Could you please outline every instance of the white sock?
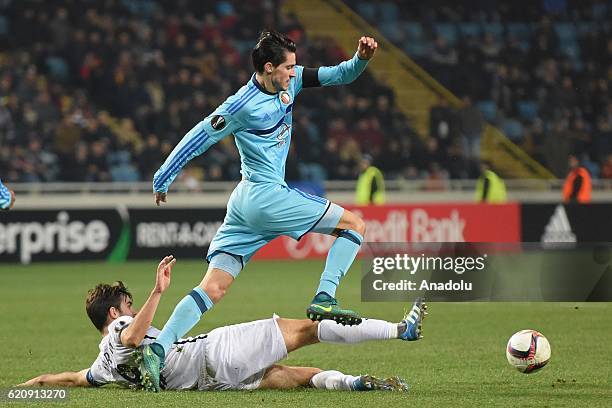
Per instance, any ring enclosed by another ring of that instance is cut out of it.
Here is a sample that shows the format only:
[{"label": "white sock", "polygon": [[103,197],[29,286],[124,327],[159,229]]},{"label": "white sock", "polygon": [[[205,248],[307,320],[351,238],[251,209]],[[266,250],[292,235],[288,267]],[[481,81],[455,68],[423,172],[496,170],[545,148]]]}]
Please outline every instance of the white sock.
[{"label": "white sock", "polygon": [[381,320],[371,319],[363,319],[361,324],[353,326],[344,326],[332,320],[324,320],[319,323],[318,330],[318,338],[321,342],[345,344],[350,344],[373,340],[379,340],[396,339],[398,336],[398,329],[397,324]]},{"label": "white sock", "polygon": [[317,389],[336,390],[344,390],[349,391],[353,390],[352,386],[354,382],[358,377],[344,374],[338,371],[333,370],[329,370],[318,373],[311,378],[310,382],[313,387]]}]

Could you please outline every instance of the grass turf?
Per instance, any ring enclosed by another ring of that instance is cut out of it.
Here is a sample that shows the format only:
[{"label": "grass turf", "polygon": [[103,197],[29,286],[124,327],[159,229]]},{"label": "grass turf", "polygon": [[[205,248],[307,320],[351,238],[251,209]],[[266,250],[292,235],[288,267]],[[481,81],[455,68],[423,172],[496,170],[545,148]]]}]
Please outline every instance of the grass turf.
[{"label": "grass turf", "polygon": [[[433,303],[424,327],[425,339],[416,343],[392,341],[346,346],[323,344],[307,347],[291,354],[284,363],[334,369],[353,374],[368,373],[381,376],[400,375],[412,385],[408,394],[330,392],[307,389],[288,391],[222,392],[165,392],[155,395],[116,388],[71,390],[68,405],[96,407],[111,402],[113,406],[253,406],[397,406],[402,403],[417,407],[466,406],[609,406],[612,399],[612,367],[609,359],[612,352],[611,303]],[[88,320],[84,310],[84,299],[87,289],[102,281],[123,280],[133,292],[136,306],[142,303],[153,286],[156,261],[117,265],[90,262],[0,266],[0,362],[0,386],[4,389],[41,373],[84,369],[92,363],[98,352],[99,335]],[[203,333],[217,326],[269,317],[275,312],[284,317],[301,318],[317,284],[322,262],[259,262],[250,263],[222,302],[206,315],[191,333]],[[547,335],[552,347],[552,361],[539,373],[527,376],[514,371],[505,360],[505,346],[510,334],[525,328],[537,329]],[[356,265],[340,286],[338,296],[346,307],[353,307],[366,316],[396,321],[402,316],[405,305],[397,303],[360,303],[359,270]],[[174,269],[171,286],[163,297],[154,324],[161,327],[180,298],[200,281],[204,266],[201,262],[179,261]]]}]

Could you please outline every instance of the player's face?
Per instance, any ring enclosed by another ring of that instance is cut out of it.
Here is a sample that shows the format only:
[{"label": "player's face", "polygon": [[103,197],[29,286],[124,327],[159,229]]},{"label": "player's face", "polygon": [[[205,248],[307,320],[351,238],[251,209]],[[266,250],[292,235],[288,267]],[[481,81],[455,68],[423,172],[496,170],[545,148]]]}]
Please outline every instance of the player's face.
[{"label": "player's face", "polygon": [[273,68],[272,74],[272,82],[277,91],[288,90],[291,78],[296,77],[295,71],[296,57],[295,53],[290,52],[286,51],[285,54],[286,58],[284,62]]},{"label": "player's face", "polygon": [[135,316],[137,312],[133,307],[132,299],[128,297],[124,296],[120,305],[119,310],[121,316],[128,316],[133,317]]}]

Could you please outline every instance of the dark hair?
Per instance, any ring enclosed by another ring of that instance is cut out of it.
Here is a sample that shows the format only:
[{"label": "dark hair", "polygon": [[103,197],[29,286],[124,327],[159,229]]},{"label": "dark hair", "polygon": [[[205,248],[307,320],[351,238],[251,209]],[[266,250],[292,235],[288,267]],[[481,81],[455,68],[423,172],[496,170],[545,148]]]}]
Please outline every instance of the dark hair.
[{"label": "dark hair", "polygon": [[101,332],[102,332],[107,319],[108,313],[111,307],[119,308],[124,297],[132,299],[132,295],[120,280],[111,284],[99,284],[94,288],[89,290],[86,299],[86,311],[90,319],[96,328]]},{"label": "dark hair", "polygon": [[252,51],[252,60],[254,68],[258,73],[262,73],[264,70],[264,66],[267,62],[271,62],[274,67],[278,66],[286,60],[285,53],[287,51],[295,53],[296,51],[296,45],[290,38],[274,30],[264,30],[261,33],[255,46]]}]

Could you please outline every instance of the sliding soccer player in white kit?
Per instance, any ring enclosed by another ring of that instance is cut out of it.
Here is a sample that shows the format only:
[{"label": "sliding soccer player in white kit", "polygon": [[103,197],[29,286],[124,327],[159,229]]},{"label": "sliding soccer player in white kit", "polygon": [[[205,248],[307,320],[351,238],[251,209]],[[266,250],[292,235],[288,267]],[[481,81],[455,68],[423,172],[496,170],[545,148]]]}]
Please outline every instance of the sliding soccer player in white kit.
[{"label": "sliding soccer player in white kit", "polygon": [[[173,344],[161,370],[161,388],[176,390],[227,390],[288,389],[300,387],[354,391],[380,390],[407,391],[409,386],[403,379],[396,377],[382,379],[369,375],[351,376],[338,371],[307,367],[293,367],[276,364],[292,351],[304,346],[321,342],[350,344],[373,340],[414,340],[422,337],[422,321],[426,313],[426,304],[419,298],[399,324],[373,319],[365,319],[360,326],[345,326],[329,320],[314,322],[308,319],[295,320],[277,317],[217,328],[208,333],[179,340]],[[121,282],[98,285],[87,294],[86,309],[92,322],[103,336],[99,346],[99,355],[90,367],[79,371],[40,375],[20,385],[23,386],[48,385],[75,386],[99,386],[114,384],[137,388],[141,388],[141,353],[138,347],[153,342],[159,333],[151,324],[162,294],[170,284],[171,269],[176,261],[171,255],[161,261],[157,270],[155,287],[138,313],[133,307],[131,294]]]}]

